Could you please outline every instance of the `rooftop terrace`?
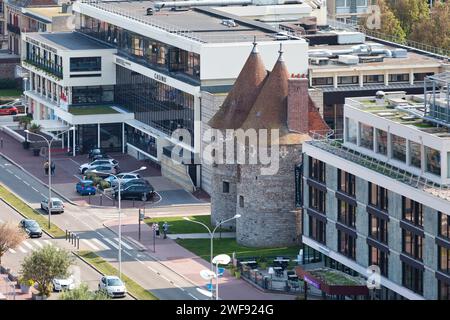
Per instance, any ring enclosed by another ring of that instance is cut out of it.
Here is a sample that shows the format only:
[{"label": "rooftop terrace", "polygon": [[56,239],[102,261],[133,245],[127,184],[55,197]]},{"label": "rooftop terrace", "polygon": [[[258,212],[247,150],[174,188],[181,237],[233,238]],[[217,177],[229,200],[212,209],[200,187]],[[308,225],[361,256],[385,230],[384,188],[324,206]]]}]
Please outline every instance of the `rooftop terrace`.
[{"label": "rooftop terrace", "polygon": [[31,33],[26,35],[34,40],[44,43],[54,48],[65,50],[91,50],[112,49],[105,45],[104,45],[97,41],[93,40],[86,36],[80,33],[76,32],[59,32],[55,33]]},{"label": "rooftop terrace", "polygon": [[[163,8],[159,11],[154,9],[152,15],[147,15],[147,9],[154,6],[154,1],[103,1],[95,2],[86,0],[81,3],[87,5],[116,14],[135,20],[166,31],[184,36],[200,42],[207,43],[246,42],[252,42],[255,36],[257,41],[272,41],[277,40],[275,36],[279,30],[273,28],[267,25],[244,18],[222,12],[208,7],[196,8],[192,8],[184,10],[172,10]],[[237,24],[234,26],[228,26],[222,23],[224,19],[231,19]]]},{"label": "rooftop terrace", "polygon": [[423,95],[412,95],[408,96],[401,93],[394,93],[390,96],[387,92],[385,99],[380,99],[364,97],[356,98],[347,98],[345,104],[374,115],[406,126],[411,127],[426,133],[435,135],[435,136],[446,139],[450,139],[450,126],[445,126],[435,122],[426,116],[427,112],[425,107]]}]

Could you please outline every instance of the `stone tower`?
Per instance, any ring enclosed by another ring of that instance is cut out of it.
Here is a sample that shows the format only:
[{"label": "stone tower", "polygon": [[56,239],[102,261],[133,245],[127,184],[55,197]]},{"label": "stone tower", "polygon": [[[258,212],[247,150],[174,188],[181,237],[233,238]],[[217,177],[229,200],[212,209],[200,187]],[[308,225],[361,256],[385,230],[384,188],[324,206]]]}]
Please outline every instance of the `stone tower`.
[{"label": "stone tower", "polygon": [[[235,129],[240,127],[246,118],[260,91],[267,74],[261,57],[257,49],[255,42],[253,48],[239,75],[238,76],[233,87],[230,91],[219,110],[209,122],[209,125],[224,137],[226,133],[226,129]],[[212,172],[212,190],[211,194],[212,224],[216,226],[216,222],[225,220],[233,217],[236,213],[236,200],[237,164],[218,163],[213,165]],[[235,221],[233,220],[223,225],[235,229]],[[217,143],[224,143],[222,140]]]}]

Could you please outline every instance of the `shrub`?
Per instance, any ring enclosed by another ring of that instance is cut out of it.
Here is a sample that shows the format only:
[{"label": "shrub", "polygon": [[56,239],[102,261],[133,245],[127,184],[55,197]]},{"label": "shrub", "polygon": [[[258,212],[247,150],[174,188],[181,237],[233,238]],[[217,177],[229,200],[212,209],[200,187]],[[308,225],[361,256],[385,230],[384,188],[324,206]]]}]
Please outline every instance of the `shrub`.
[{"label": "shrub", "polygon": [[30,287],[34,286],[35,282],[31,279],[28,279],[22,276],[18,279],[18,283],[23,286],[27,286]]}]

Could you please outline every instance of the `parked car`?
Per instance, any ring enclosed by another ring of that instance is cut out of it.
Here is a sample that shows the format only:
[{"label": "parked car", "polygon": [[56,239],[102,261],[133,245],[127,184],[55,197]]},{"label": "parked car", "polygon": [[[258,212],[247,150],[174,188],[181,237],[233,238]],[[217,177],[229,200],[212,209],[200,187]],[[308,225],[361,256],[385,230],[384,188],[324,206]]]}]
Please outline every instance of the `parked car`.
[{"label": "parked car", "polygon": [[[55,198],[51,198],[52,203],[51,206],[51,213],[63,213],[64,211],[64,205],[61,199],[54,197]],[[49,211],[48,206],[48,200],[47,198],[41,201],[41,209],[47,212]]]},{"label": "parked car", "polygon": [[100,165],[108,165],[114,167],[118,172],[118,168],[119,162],[113,159],[98,159],[100,160],[96,160],[89,163],[85,163],[83,164],[79,167],[79,171],[81,174],[85,174],[85,171],[93,168]]},{"label": "parked car", "polygon": [[117,170],[112,166],[108,164],[109,165],[98,165],[84,171],[84,175],[87,176],[91,174],[93,174],[99,177],[104,178],[105,178],[111,175],[112,174],[116,174],[117,172]]},{"label": "parked car", "polygon": [[64,290],[73,290],[75,287],[75,281],[73,275],[71,275],[67,277],[58,277],[53,279],[52,282],[53,291],[58,292]]},{"label": "parked car", "polygon": [[1,105],[0,108],[0,115],[14,115],[18,114],[18,110],[17,107],[10,105]]},{"label": "parked car", "polygon": [[[154,194],[154,189],[152,185],[147,181],[143,179],[138,179],[130,181],[123,186],[121,186],[121,199],[138,199],[142,201],[146,201],[152,198]],[[113,194],[116,200],[118,198],[119,193],[118,188],[113,188]]]},{"label": "parked car", "polygon": [[105,181],[109,182],[111,187],[114,187],[118,185],[118,178],[122,184],[122,185],[130,181],[141,178],[139,174],[135,173],[121,173],[117,175],[117,180],[115,176],[110,176],[104,179]]},{"label": "parked car", "polygon": [[37,237],[41,237],[42,235],[42,231],[39,225],[35,220],[28,219],[24,219],[20,221],[19,226],[21,228],[25,231],[30,238]]},{"label": "parked car", "polygon": [[88,158],[92,161],[99,159],[105,159],[109,158],[102,150],[98,148],[94,148],[94,149],[89,150],[88,154]]},{"label": "parked car", "polygon": [[94,185],[92,180],[80,180],[76,185],[76,191],[81,195],[95,195],[96,193],[96,189]]},{"label": "parked car", "polygon": [[19,114],[27,113],[26,112],[26,106],[22,100],[20,99],[16,99],[13,101],[5,104],[8,105],[13,106],[17,108]]},{"label": "parked car", "polygon": [[111,298],[118,297],[125,297],[127,291],[125,286],[121,279],[116,276],[103,276],[100,281],[100,282],[98,286],[99,290],[105,291]]}]

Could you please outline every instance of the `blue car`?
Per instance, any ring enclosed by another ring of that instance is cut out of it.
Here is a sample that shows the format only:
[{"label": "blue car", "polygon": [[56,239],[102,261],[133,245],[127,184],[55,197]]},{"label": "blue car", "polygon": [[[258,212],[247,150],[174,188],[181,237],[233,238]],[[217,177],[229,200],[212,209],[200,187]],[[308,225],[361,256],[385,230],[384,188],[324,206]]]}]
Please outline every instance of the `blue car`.
[{"label": "blue car", "polygon": [[96,189],[93,184],[93,181],[91,180],[80,180],[76,185],[76,191],[81,195],[95,195],[96,193]]}]

